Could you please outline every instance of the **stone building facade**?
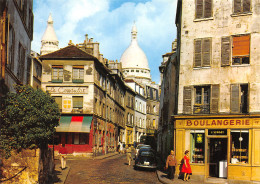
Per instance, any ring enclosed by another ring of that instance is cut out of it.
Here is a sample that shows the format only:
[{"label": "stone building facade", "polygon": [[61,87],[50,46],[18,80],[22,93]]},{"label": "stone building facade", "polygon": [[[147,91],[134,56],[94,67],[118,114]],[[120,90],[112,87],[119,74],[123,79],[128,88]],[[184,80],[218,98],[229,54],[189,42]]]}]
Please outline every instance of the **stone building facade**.
[{"label": "stone building facade", "polygon": [[31,42],[33,38],[33,0],[24,1],[20,0],[15,1],[1,0],[0,3],[0,16],[1,20],[0,27],[0,42],[1,46],[0,59],[0,78],[1,83],[0,92],[1,96],[5,94],[8,90],[10,91],[14,91],[13,84],[29,84],[30,75],[31,59],[30,53],[31,51]]},{"label": "stone building facade", "polygon": [[173,147],[176,153],[177,160],[181,161],[185,150],[190,150],[190,159],[193,177],[199,177],[206,180],[210,177],[226,178],[232,182],[238,180],[239,184],[242,180],[254,182],[260,180],[258,173],[260,168],[259,159],[259,102],[259,88],[260,84],[258,75],[260,50],[257,46],[260,38],[259,30],[259,2],[255,0],[245,0],[241,1],[231,0],[226,1],[198,0],[192,3],[187,0],[178,0],[176,17],[177,35],[177,48],[176,65],[178,70],[177,91],[177,96],[175,100],[177,104],[176,114],[173,114],[171,118],[174,129],[172,133],[174,136],[173,143]]}]

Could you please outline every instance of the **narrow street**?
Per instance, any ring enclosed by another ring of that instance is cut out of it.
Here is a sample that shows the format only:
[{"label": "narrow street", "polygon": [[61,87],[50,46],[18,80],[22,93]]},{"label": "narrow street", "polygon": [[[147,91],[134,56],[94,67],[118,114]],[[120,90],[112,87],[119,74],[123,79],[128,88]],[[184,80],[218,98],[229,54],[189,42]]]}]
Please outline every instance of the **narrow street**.
[{"label": "narrow street", "polygon": [[133,165],[129,166],[126,161],[126,155],[119,155],[121,154],[104,159],[89,159],[82,157],[77,157],[67,160],[67,165],[71,167],[67,178],[65,184],[85,184],[92,183],[90,184],[97,183],[129,183],[142,184],[146,183],[153,184],[159,184],[159,182],[155,171],[146,170],[142,169],[134,170]]}]

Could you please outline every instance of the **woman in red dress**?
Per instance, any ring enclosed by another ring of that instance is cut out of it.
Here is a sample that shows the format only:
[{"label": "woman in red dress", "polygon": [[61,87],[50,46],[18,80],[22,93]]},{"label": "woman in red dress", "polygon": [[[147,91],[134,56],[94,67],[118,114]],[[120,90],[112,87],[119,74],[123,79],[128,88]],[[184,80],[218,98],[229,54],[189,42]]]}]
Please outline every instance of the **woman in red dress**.
[{"label": "woman in red dress", "polygon": [[190,158],[189,157],[189,151],[187,150],[186,149],[185,154],[183,161],[184,159],[184,163],[182,167],[181,172],[185,173],[184,174],[184,181],[188,181],[189,179],[189,177],[192,173],[191,168],[189,162]]}]

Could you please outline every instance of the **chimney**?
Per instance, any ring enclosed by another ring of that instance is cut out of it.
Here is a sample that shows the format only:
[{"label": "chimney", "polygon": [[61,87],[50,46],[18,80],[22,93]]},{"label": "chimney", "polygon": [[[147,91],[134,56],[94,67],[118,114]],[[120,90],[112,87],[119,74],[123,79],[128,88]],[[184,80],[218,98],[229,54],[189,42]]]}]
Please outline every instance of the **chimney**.
[{"label": "chimney", "polygon": [[88,42],[88,34],[85,34],[85,41]]}]

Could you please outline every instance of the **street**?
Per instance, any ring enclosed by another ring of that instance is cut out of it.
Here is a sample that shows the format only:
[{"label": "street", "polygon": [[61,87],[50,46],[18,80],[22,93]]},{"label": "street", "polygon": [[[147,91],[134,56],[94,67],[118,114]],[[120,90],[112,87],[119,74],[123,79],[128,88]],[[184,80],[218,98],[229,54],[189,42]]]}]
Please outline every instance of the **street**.
[{"label": "street", "polygon": [[[82,157],[75,157],[67,160],[67,164],[70,168],[70,170],[66,180],[65,184],[73,184],[104,183],[131,183],[142,184],[146,183],[153,184],[158,184],[162,182],[159,182],[155,171],[151,171],[142,169],[134,170],[133,165],[127,165],[126,156],[125,154],[120,154],[104,159],[90,159]],[[131,162],[134,163],[134,161]]]}]

